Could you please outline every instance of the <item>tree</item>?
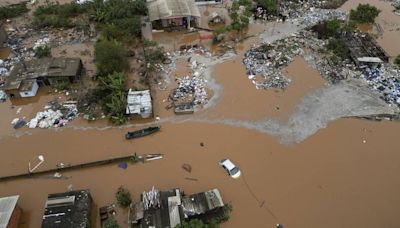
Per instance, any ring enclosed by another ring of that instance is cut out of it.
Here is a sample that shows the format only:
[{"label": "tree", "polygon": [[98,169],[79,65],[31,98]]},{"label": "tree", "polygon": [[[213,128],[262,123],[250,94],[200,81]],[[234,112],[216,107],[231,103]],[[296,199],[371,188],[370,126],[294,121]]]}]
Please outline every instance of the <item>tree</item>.
[{"label": "tree", "polygon": [[99,82],[97,90],[97,95],[99,99],[105,113],[110,119],[114,124],[120,125],[126,122],[127,119],[125,115],[126,101],[127,93],[125,89],[125,81],[126,77],[124,73],[116,73],[110,74],[99,78]]},{"label": "tree", "polygon": [[335,55],[343,59],[347,57],[348,53],[348,51],[345,44],[342,40],[334,38],[333,38],[331,39],[330,39],[327,45],[327,48],[332,51]]},{"label": "tree", "polygon": [[327,20],[325,23],[326,35],[330,37],[338,35],[341,28],[341,23],[338,19],[334,18],[335,19]]},{"label": "tree", "polygon": [[252,6],[252,2],[249,0],[238,0],[240,1],[235,1],[233,2],[231,11],[230,16],[232,20],[231,27],[231,29],[235,30],[241,33],[243,29],[247,28],[249,23],[249,19],[251,15],[251,11],[250,10]]},{"label": "tree", "polygon": [[268,13],[272,15],[276,15],[278,7],[278,0],[257,0],[258,4],[264,9],[266,9]]},{"label": "tree", "polygon": [[120,228],[120,226],[116,220],[114,219],[108,219],[104,224],[104,228]]},{"label": "tree", "polygon": [[374,22],[376,17],[378,16],[381,11],[374,6],[372,6],[369,4],[359,4],[356,10],[351,9],[353,10],[350,11],[350,20],[354,21],[357,23],[372,23]]},{"label": "tree", "polygon": [[122,45],[122,44],[115,40],[109,40],[103,38],[98,41],[95,46],[95,57],[98,74],[100,76],[104,76],[109,74],[113,74],[115,72],[126,72],[129,68],[129,63],[127,58],[126,49]]},{"label": "tree", "polygon": [[129,191],[125,189],[121,186],[122,187],[119,187],[117,192],[116,195],[117,200],[118,204],[122,207],[128,207],[131,203],[132,202],[130,193]]},{"label": "tree", "polygon": [[400,66],[400,55],[399,55],[395,58],[394,63],[395,64],[399,66]]}]

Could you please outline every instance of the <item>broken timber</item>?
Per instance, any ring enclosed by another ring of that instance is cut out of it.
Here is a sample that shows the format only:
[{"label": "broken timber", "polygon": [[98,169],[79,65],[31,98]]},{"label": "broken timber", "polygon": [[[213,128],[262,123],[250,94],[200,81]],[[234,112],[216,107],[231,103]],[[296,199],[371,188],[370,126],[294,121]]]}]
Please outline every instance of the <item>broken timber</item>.
[{"label": "broken timber", "polygon": [[[73,165],[69,165],[62,167],[58,167],[58,168],[41,171],[35,172],[29,172],[27,173],[8,176],[0,177],[0,182],[2,181],[6,181],[24,178],[31,178],[35,176],[65,171],[72,171],[72,170],[88,168],[98,166],[102,166],[128,160],[137,156],[135,155],[128,155],[130,156],[125,156],[121,157],[113,158],[97,161]],[[143,161],[157,160],[158,159],[162,158],[162,154],[149,154],[147,155],[139,156],[139,159],[143,159]]]}]

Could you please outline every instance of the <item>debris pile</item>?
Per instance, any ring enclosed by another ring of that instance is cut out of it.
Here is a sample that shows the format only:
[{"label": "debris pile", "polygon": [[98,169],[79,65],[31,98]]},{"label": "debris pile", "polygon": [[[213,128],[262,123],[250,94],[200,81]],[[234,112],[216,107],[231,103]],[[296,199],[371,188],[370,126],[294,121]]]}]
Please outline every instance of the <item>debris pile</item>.
[{"label": "debris pile", "polygon": [[34,50],[35,50],[41,47],[45,47],[49,45],[50,41],[50,38],[48,37],[43,37],[45,38],[38,39],[35,43],[33,49]]},{"label": "debris pile", "polygon": [[61,127],[65,126],[69,122],[76,118],[78,115],[78,111],[76,107],[76,102],[69,101],[65,102],[61,105],[56,101],[54,101],[45,107],[45,111],[41,112],[38,112],[34,118],[30,120],[27,124],[29,128],[34,128],[38,127],[40,128]]},{"label": "debris pile", "polygon": [[366,67],[363,71],[361,78],[365,80],[372,88],[376,90],[382,95],[382,99],[386,101],[389,104],[394,104],[400,106],[400,70],[394,69],[386,70],[382,64],[380,67]]},{"label": "debris pile", "polygon": [[174,89],[170,97],[171,100],[175,103],[190,103],[194,105],[203,105],[207,103],[208,99],[208,95],[205,86],[206,81],[197,71],[191,76],[185,76],[177,79],[178,88]]},{"label": "debris pile", "polygon": [[160,194],[159,190],[154,188],[154,185],[151,190],[147,192],[144,191],[142,194],[142,201],[144,209],[147,210],[151,208],[159,208],[161,205],[160,198]]},{"label": "debris pile", "polygon": [[300,45],[304,45],[304,40],[297,38],[297,33],[292,36],[281,40],[279,40],[272,44],[265,43],[258,47],[254,47],[245,53],[245,57],[243,61],[247,71],[248,77],[256,87],[258,89],[268,89],[273,88],[284,89],[290,84],[290,79],[286,78],[281,72],[282,68],[286,66],[292,61],[294,57],[304,52]]},{"label": "debris pile", "polygon": [[7,98],[7,94],[2,90],[0,90],[0,102],[4,102]]}]

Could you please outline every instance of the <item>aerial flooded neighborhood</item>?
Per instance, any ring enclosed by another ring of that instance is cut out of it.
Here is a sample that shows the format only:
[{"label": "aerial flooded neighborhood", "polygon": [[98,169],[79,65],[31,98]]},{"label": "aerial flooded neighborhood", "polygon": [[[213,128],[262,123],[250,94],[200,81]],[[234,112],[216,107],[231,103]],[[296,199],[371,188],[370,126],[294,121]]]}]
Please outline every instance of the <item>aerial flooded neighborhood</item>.
[{"label": "aerial flooded neighborhood", "polygon": [[248,228],[275,228],[400,227],[400,181],[400,34],[400,0],[0,0],[0,228]]}]

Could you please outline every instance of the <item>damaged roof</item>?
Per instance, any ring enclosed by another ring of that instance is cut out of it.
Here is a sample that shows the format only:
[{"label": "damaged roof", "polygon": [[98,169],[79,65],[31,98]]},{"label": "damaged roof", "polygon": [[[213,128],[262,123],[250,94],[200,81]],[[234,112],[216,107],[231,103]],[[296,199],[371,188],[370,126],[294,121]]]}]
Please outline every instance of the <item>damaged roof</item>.
[{"label": "damaged roof", "polygon": [[194,0],[147,0],[147,4],[149,12],[150,21],[154,21],[162,19],[166,19],[182,17],[190,16],[197,17],[201,17],[200,12]]},{"label": "damaged roof", "polygon": [[9,76],[6,79],[5,86],[1,89],[7,90],[18,89],[20,86],[23,80],[30,79],[35,79],[39,77],[73,77],[78,75],[81,67],[81,60],[78,58],[43,58],[39,59],[35,59],[28,61],[22,61],[17,63],[12,69]]},{"label": "damaged roof", "polygon": [[89,190],[77,190],[63,193],[49,194],[46,202],[45,209],[42,222],[42,228],[63,228],[67,227],[82,228],[86,228],[90,219],[91,213],[91,205],[92,201],[91,196]]}]

